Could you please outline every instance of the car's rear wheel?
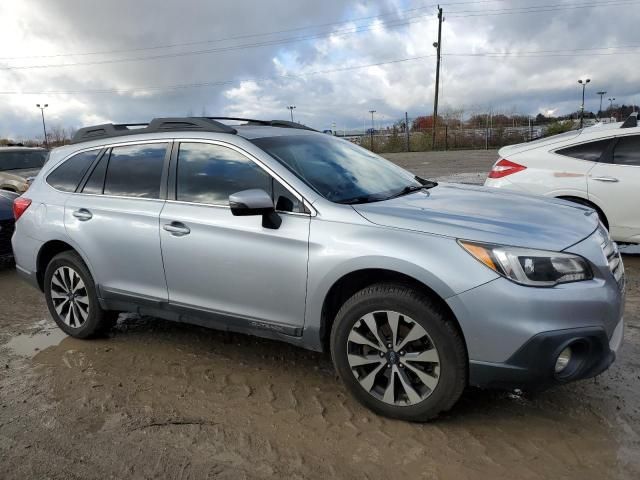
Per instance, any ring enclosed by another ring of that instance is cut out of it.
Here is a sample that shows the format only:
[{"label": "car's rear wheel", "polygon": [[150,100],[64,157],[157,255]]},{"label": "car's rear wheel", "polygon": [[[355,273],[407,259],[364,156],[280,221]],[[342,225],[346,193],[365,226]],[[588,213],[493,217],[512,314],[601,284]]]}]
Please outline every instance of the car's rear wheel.
[{"label": "car's rear wheel", "polygon": [[118,313],[103,310],[100,306],[96,292],[94,281],[88,269],[80,257],[75,252],[67,251],[55,256],[48,265],[45,272],[44,285],[45,296],[50,313],[57,324],[68,335],[80,338],[87,338],[103,334],[113,325]]},{"label": "car's rear wheel", "polygon": [[467,383],[467,360],[464,342],[452,319],[447,316],[446,312],[428,297],[406,286],[395,284],[379,284],[363,289],[347,300],[338,313],[332,329],[331,348],[334,364],[340,376],[353,395],[374,412],[390,417],[413,421],[426,421],[451,408],[459,398]]}]

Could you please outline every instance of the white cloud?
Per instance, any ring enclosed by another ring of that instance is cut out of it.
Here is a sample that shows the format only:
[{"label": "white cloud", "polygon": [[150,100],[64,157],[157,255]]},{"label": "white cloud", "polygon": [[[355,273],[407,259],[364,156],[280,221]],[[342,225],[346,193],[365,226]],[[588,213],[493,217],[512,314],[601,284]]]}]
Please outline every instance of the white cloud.
[{"label": "white cloud", "polygon": [[[317,128],[328,128],[333,123],[356,127],[367,121],[368,109],[377,109],[379,118],[398,119],[407,111],[413,116],[431,112],[435,74],[435,58],[299,77],[282,75],[328,71],[393,60],[435,54],[436,26],[435,10],[413,11],[413,15],[434,14],[429,18],[415,18],[412,24],[391,28],[381,21],[344,23],[335,27],[334,35],[304,41],[216,53],[124,62],[42,69],[0,70],[0,91],[54,91],[116,89],[118,93],[58,95],[2,95],[0,103],[0,137],[39,135],[40,123],[36,102],[48,102],[47,119],[68,127],[103,121],[136,122],[164,115],[184,115],[188,112],[271,118],[288,118],[287,104],[296,104],[295,117]],[[635,6],[564,10],[523,15],[504,15],[455,18],[454,10],[471,10],[481,14],[489,9],[511,8],[525,4],[497,2],[444,6],[442,84],[441,108],[465,108],[468,113],[486,108],[535,114],[542,111],[567,112],[576,109],[581,98],[577,78],[588,76],[592,81],[587,90],[587,109],[598,109],[597,90],[604,89],[621,101],[631,102],[640,92],[639,55],[583,55],[507,58],[453,55],[459,53],[548,51],[634,44],[640,12]],[[95,61],[200,50],[293,37],[307,36],[326,31],[327,27],[181,47],[169,47],[125,53],[17,60],[5,58],[73,52],[108,51],[220,39],[317,25],[414,9],[424,4],[402,0],[345,2],[340,0],[288,0],[217,2],[202,0],[179,2],[153,0],[97,2],[25,0],[0,3],[3,27],[0,31],[0,66]],[[235,78],[235,84],[172,90],[129,90],[137,87],[224,81]],[[344,36],[345,30],[369,25],[372,30]]]}]

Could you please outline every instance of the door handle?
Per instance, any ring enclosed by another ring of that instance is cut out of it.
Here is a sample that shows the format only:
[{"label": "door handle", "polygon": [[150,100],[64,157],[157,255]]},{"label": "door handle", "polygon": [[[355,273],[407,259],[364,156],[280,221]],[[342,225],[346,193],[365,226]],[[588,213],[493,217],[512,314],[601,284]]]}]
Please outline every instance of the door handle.
[{"label": "door handle", "polygon": [[592,177],[593,180],[597,181],[606,182],[610,182],[614,183],[619,182],[619,179],[613,177],[609,177],[605,176],[603,177]]},{"label": "door handle", "polygon": [[87,221],[91,219],[92,218],[92,214],[89,210],[82,208],[80,208],[72,213],[72,215],[76,218],[81,221]]},{"label": "door handle", "polygon": [[190,230],[187,226],[180,222],[172,222],[169,224],[165,224],[163,227],[164,230],[170,233],[175,236],[182,236],[190,234]]}]

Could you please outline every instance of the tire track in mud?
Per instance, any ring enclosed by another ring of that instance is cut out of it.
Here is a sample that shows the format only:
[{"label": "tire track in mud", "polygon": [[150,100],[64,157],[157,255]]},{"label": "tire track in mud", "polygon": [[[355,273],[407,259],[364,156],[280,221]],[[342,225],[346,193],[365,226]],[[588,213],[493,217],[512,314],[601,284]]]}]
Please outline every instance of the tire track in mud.
[{"label": "tire track in mud", "polygon": [[[640,352],[640,261],[625,259],[630,280],[626,339],[619,363],[597,380],[570,385],[533,397],[468,390],[453,410],[435,422],[423,425],[404,423],[375,416],[351,398],[336,377],[328,357],[275,342],[134,316],[124,317],[110,338],[93,341],[66,340],[37,354],[33,359],[18,359],[0,349],[0,358],[11,367],[0,371],[0,478],[48,477],[56,478],[207,478],[387,478],[406,475],[416,478],[596,478],[628,478],[640,475],[639,443],[640,411],[637,356]],[[17,317],[8,326],[0,322],[0,333],[29,331],[34,317]]]}]

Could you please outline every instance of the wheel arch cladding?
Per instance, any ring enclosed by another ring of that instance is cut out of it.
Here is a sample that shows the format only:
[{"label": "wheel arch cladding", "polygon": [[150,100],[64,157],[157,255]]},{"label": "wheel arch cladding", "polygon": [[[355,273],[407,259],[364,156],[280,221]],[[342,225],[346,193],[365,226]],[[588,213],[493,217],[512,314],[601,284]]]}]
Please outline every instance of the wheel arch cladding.
[{"label": "wheel arch cladding", "polygon": [[344,275],[333,284],[325,296],[322,307],[321,315],[320,338],[324,352],[329,350],[331,330],[336,316],[342,305],[352,296],[359,291],[372,285],[382,283],[393,283],[405,286],[424,295],[441,307],[460,334],[467,351],[465,336],[455,315],[445,300],[427,285],[409,275],[392,270],[377,268],[370,268],[352,271]]},{"label": "wheel arch cladding", "polygon": [[38,284],[41,290],[44,291],[44,278],[46,269],[48,265],[55,256],[66,251],[72,251],[78,254],[85,264],[90,273],[93,274],[89,265],[82,254],[70,244],[61,240],[50,240],[42,245],[38,253],[36,267],[37,265],[37,278]]}]

